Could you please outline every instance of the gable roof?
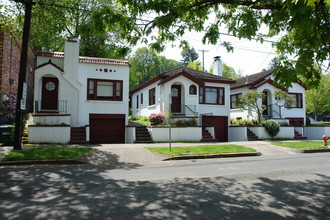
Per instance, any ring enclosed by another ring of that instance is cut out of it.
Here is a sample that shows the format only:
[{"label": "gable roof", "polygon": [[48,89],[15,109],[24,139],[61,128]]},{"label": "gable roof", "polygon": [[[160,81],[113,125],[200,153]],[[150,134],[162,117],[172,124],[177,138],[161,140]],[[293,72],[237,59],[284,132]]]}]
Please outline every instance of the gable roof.
[{"label": "gable roof", "polygon": [[49,61],[40,65],[35,68],[36,69],[38,69],[45,66],[50,65],[51,65],[57,69],[62,72],[64,72],[64,70],[63,69],[52,62],[50,58]]},{"label": "gable roof", "polygon": [[[122,60],[105,58],[91,57],[79,56],[79,62],[81,63],[85,63],[104,64],[108,64],[123,65],[128,66],[129,64],[130,63],[126,60]],[[37,56],[51,57],[54,58],[64,58],[64,52],[60,52],[42,51],[38,51],[37,54]]]},{"label": "gable roof", "polygon": [[179,67],[166,71],[159,74],[155,77],[144,83],[140,85],[132,91],[130,93],[134,93],[146,87],[159,80],[160,80],[159,84],[163,84],[169,81],[182,75],[198,84],[199,85],[204,85],[205,82],[211,82],[220,83],[231,84],[235,83],[235,80],[229,79],[225,77],[215,75],[189,68],[185,67]]},{"label": "gable roof", "polygon": [[231,89],[234,89],[246,87],[255,87],[253,86],[259,87],[256,85],[260,85],[264,84],[261,82],[265,81],[270,80],[266,78],[273,74],[274,70],[275,69],[271,69],[269,70],[258,73],[250,75],[236,79],[236,81],[235,83],[231,85]]}]

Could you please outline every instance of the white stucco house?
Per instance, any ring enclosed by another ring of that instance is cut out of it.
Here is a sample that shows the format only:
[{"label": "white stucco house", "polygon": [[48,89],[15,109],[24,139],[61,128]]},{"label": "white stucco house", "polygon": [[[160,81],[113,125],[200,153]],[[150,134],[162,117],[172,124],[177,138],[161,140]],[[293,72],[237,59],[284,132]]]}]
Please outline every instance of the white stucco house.
[{"label": "white stucco house", "polygon": [[222,63],[220,57],[215,57],[214,66],[214,74],[212,74],[184,67],[175,68],[161,73],[155,77],[139,86],[131,92],[132,96],[132,115],[148,116],[153,113],[159,113],[167,115],[171,113],[172,117],[184,119],[185,118],[195,118],[199,119],[200,126],[205,127],[214,127],[214,133],[213,137],[218,141],[228,141],[228,132],[230,108],[230,87],[235,81],[222,76]]},{"label": "white stucco house", "polygon": [[79,38],[69,38],[65,44],[65,48],[64,52],[50,52],[40,51],[37,55],[37,66],[35,70],[34,95],[34,110],[33,119],[34,125],[29,127],[29,142],[36,143],[48,142],[63,143],[90,143],[94,144],[103,143],[125,143],[127,136],[125,130],[128,120],[129,90],[129,65],[128,61],[111,59],[79,56]]},{"label": "white stucco house", "polygon": [[[237,119],[256,119],[257,117],[256,113],[246,110],[238,109],[236,103],[241,95],[248,91],[254,91],[261,92],[265,94],[265,98],[263,100],[259,100],[260,106],[264,105],[268,107],[263,111],[263,117],[270,119],[281,120],[285,119],[292,126],[300,127],[305,125],[305,92],[306,88],[302,84],[298,83],[292,83],[292,86],[287,90],[275,85],[274,82],[273,70],[269,70],[236,79],[235,83],[231,85],[230,92],[230,117]],[[292,96],[296,103],[289,109],[285,107],[283,101],[282,102],[275,99],[274,92],[279,89],[282,89]]]}]

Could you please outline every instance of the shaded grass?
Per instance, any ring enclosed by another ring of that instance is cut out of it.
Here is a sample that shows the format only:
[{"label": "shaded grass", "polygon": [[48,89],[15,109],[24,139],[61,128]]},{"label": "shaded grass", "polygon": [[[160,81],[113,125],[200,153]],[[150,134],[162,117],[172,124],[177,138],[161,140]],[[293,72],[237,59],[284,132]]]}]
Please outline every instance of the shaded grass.
[{"label": "shaded grass", "polygon": [[169,150],[169,147],[146,147],[147,150],[158,153],[173,156],[195,155],[201,155],[220,154],[239,153],[256,152],[256,150],[242,146],[238,145],[200,145],[202,146],[182,147],[172,147],[172,151]]},{"label": "shaded grass", "polygon": [[17,151],[18,150],[13,150],[7,155],[3,158],[3,161],[7,161],[28,160],[36,160],[57,159],[70,159],[81,156],[94,151],[92,148],[88,147],[34,147],[30,148],[25,148],[21,150]]},{"label": "shaded grass", "polygon": [[281,142],[271,143],[274,145],[290,148],[306,150],[311,149],[317,149],[328,148],[324,146],[323,145],[323,141],[316,141],[310,142],[303,141],[299,142]]}]

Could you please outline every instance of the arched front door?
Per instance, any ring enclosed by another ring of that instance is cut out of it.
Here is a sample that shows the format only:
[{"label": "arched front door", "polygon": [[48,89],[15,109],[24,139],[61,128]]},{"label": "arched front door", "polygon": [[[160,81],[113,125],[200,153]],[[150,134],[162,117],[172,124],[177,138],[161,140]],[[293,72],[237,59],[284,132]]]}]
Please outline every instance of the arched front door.
[{"label": "arched front door", "polygon": [[172,103],[171,108],[172,113],[181,113],[181,85],[172,85],[171,90]]},{"label": "arched front door", "polygon": [[41,106],[41,110],[53,111],[57,111],[58,109],[58,79],[54,77],[43,77],[42,80],[42,95]]}]

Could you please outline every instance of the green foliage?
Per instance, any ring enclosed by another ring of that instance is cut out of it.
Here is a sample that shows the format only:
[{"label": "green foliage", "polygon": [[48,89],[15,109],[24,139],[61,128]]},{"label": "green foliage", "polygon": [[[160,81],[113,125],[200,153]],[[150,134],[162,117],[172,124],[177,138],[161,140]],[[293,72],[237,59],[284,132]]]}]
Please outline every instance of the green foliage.
[{"label": "green foliage", "polygon": [[253,149],[238,145],[202,145],[204,146],[183,147],[172,147],[172,152],[171,150],[170,152],[168,147],[146,147],[146,149],[150,151],[173,156],[195,155],[204,155],[217,154],[238,153],[257,152]]},{"label": "green foliage", "polygon": [[311,125],[311,121],[309,117],[306,117],[306,125],[309,126]]},{"label": "green foliage", "polygon": [[237,106],[242,109],[251,111],[256,113],[257,114],[259,123],[261,122],[261,118],[263,110],[268,106],[260,105],[258,102],[259,99],[260,103],[264,95],[262,92],[250,91],[247,92],[246,92],[239,98],[237,102]]},{"label": "green foliage", "polygon": [[281,106],[281,104],[287,108],[290,109],[292,108],[292,105],[294,105],[296,101],[295,100],[295,99],[286,92],[282,90],[278,89],[274,92],[274,94],[276,102],[277,105]]},{"label": "green foliage", "polygon": [[323,142],[319,141],[308,142],[304,141],[305,142],[281,142],[271,143],[278,146],[279,146],[291,148],[298,149],[308,150],[309,149],[317,149],[328,148],[324,146],[323,147]]},{"label": "green foliage", "polygon": [[[314,84],[320,79],[320,74],[312,67],[316,61],[319,65],[324,61],[329,60],[330,48],[330,1],[320,0],[313,0],[281,1],[277,0],[265,1],[238,1],[234,0],[222,1],[193,1],[189,0],[173,1],[164,0],[152,1],[118,0],[128,10],[131,21],[139,24],[130,33],[148,43],[156,48],[168,41],[173,41],[181,37],[188,31],[193,30],[197,32],[205,31],[203,39],[203,43],[219,44],[221,35],[221,30],[226,27],[227,33],[239,38],[252,39],[262,42],[268,37],[281,36],[279,41],[273,43],[276,48],[277,54],[276,72],[275,79],[285,87],[289,87],[291,83],[296,81],[301,78],[311,79],[307,84]],[[148,21],[139,21],[141,15],[151,13],[156,14],[155,18]],[[222,41],[221,45],[227,48],[228,51],[233,51],[233,46],[228,42]],[[211,14],[215,14],[216,19],[211,22],[209,20]],[[186,41],[182,40],[182,45],[186,45]]]},{"label": "green foliage", "polygon": [[174,126],[181,127],[196,127],[198,124],[197,120],[193,118],[188,120],[180,119],[176,120],[173,124]]},{"label": "green foliage", "polygon": [[145,116],[129,116],[129,120],[130,120],[132,121],[146,126],[150,126],[150,122],[149,122],[147,117]]},{"label": "green foliage", "polygon": [[196,62],[191,62],[186,65],[188,68],[199,70],[199,71],[203,71],[203,67],[201,66],[199,62],[195,61]]},{"label": "green foliage", "polygon": [[[196,62],[196,60],[197,60],[199,56],[195,49],[192,47],[186,47],[188,48],[184,48],[181,53],[182,59],[181,63],[182,62],[184,66],[187,66],[189,63]],[[197,62],[198,64],[200,63],[198,62]]]},{"label": "green foliage", "polygon": [[230,119],[231,125],[238,126],[258,126],[260,125],[259,121],[254,119],[250,120],[246,119],[239,119],[237,120],[233,118]]},{"label": "green foliage", "polygon": [[130,91],[137,87],[140,83],[145,82],[149,80],[157,75],[161,72],[171,69],[178,66],[180,62],[170,59],[168,59],[163,56],[157,55],[156,51],[152,49],[148,49],[147,47],[141,47],[143,48],[138,48],[129,61],[131,65],[130,70]]},{"label": "green foliage", "polygon": [[280,130],[280,125],[277,121],[271,120],[267,120],[262,123],[262,124],[265,128],[267,132],[272,138],[276,136]]},{"label": "green foliage", "polygon": [[25,148],[22,150],[18,150],[20,151],[14,150],[10,152],[10,153],[3,158],[3,161],[27,160],[35,160],[56,159],[69,159],[77,157],[93,152],[93,149],[89,147],[36,147],[32,147],[30,148]]},{"label": "green foliage", "polygon": [[314,113],[317,117],[317,114],[329,113],[330,111],[330,86],[329,88],[330,82],[330,75],[322,75],[320,83],[318,87],[307,90],[305,94],[306,94],[306,109],[307,113]]}]

